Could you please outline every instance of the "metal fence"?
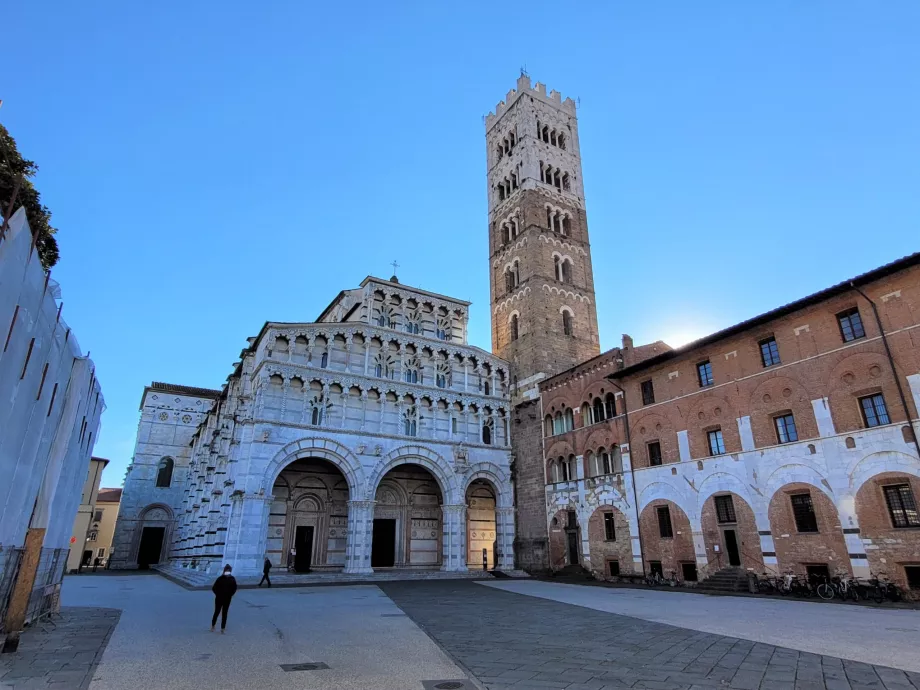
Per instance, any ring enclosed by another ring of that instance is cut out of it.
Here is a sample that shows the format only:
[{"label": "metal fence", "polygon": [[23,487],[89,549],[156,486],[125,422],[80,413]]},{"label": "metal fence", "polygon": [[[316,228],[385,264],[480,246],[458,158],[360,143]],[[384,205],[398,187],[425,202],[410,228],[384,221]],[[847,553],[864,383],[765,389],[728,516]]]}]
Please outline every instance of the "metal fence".
[{"label": "metal fence", "polygon": [[16,579],[22,555],[22,549],[6,547],[0,549],[0,630],[2,630],[6,612],[12,592],[13,585]]},{"label": "metal fence", "polygon": [[60,604],[60,590],[69,550],[65,548],[59,549],[42,549],[40,560],[28,606],[26,618],[26,624],[31,623],[44,616],[58,611]]}]

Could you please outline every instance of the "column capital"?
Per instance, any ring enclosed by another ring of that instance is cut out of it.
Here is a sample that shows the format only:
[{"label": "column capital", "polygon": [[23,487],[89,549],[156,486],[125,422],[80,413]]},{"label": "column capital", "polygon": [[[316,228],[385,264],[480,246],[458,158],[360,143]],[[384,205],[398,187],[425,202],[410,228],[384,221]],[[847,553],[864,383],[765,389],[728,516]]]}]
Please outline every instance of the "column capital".
[{"label": "column capital", "polygon": [[455,513],[459,514],[468,507],[464,504],[446,504],[441,506],[442,510],[446,514],[451,513]]}]

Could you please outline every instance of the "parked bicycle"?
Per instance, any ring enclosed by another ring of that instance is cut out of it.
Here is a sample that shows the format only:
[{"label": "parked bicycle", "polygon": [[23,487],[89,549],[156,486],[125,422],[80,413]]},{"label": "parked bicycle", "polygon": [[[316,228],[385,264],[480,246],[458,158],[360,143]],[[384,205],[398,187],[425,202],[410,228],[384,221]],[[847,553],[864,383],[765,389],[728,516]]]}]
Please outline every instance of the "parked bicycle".
[{"label": "parked bicycle", "polygon": [[645,584],[651,587],[656,586],[669,586],[674,587],[681,584],[677,578],[676,571],[671,570],[668,577],[664,577],[660,572],[655,571],[647,575],[645,579]]},{"label": "parked bicycle", "polygon": [[840,574],[829,580],[825,577],[821,583],[816,588],[816,592],[821,599],[829,600],[838,597],[843,600],[847,600],[858,601],[859,597],[858,583],[855,579],[845,574]]},{"label": "parked bicycle", "polygon": [[869,581],[869,592],[876,603],[881,603],[887,600],[892,602],[896,602],[902,600],[902,594],[898,586],[888,580],[886,573],[881,573]]}]

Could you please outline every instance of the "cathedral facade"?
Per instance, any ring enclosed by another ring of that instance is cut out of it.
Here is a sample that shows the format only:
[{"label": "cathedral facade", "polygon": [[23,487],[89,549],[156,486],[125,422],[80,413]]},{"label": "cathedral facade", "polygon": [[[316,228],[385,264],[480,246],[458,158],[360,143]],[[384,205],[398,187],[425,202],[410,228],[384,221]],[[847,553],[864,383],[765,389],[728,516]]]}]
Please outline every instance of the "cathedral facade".
[{"label": "cathedral facade", "polygon": [[313,323],[266,323],[257,337],[250,338],[226,384],[219,391],[156,383],[144,389],[135,455],[127,474],[111,563],[112,568],[160,567],[215,573],[226,561],[241,575],[260,573],[264,557],[298,572],[370,573],[382,569],[458,571],[513,567],[514,517],[510,465],[510,372],[506,362],[467,343],[469,303],[368,276],[357,289],[342,291]]}]

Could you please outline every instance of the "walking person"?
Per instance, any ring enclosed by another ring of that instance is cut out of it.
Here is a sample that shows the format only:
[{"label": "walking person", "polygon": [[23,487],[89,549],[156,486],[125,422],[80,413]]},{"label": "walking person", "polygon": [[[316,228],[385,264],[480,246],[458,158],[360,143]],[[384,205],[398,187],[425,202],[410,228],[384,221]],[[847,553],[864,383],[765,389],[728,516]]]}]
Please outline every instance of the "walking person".
[{"label": "walking person", "polygon": [[219,613],[221,616],[221,635],[225,632],[228,610],[233,596],[237,590],[237,584],[235,579],[231,573],[233,568],[228,564],[224,566],[223,573],[215,581],[212,587],[212,591],[215,596],[215,607],[210,631],[214,632]]},{"label": "walking person", "polygon": [[266,555],[263,566],[263,575],[258,585],[260,588],[263,582],[267,582],[269,588],[271,587],[271,583],[269,575],[271,570],[272,566],[271,562]]},{"label": "walking person", "polygon": [[296,548],[292,547],[288,554],[287,564],[287,568],[289,572],[294,572],[294,565],[296,557]]}]

